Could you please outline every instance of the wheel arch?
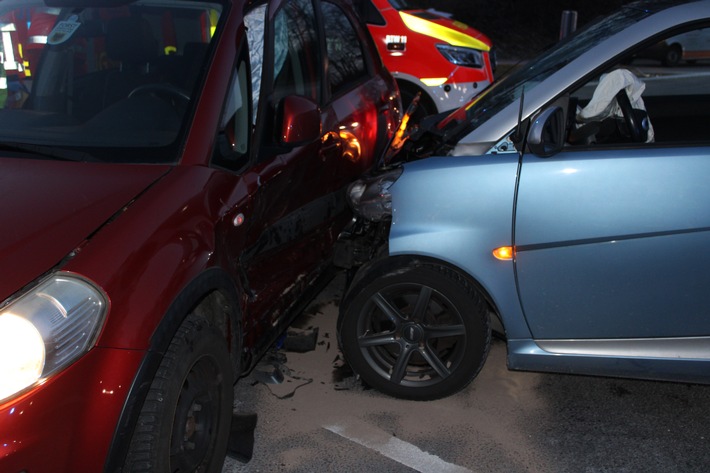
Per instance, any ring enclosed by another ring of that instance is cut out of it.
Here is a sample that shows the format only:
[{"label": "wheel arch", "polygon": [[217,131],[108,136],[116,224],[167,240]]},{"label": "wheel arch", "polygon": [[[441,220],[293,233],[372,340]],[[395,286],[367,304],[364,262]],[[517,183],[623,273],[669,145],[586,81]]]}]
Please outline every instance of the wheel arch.
[{"label": "wheel arch", "polygon": [[472,382],[485,363],[491,342],[491,306],[480,287],[458,268],[435,259],[398,255],[375,261],[358,277],[346,303],[342,304],[338,322],[338,343],[345,360],[366,385],[396,398],[425,401],[443,398],[460,391]]},{"label": "wheel arch", "polygon": [[[402,267],[429,264],[441,265],[451,270],[464,279],[481,294],[489,309],[489,315],[495,319],[491,321],[494,332],[504,336],[505,329],[499,309],[492,296],[478,280],[462,268],[452,263],[434,257],[412,254],[385,256],[371,261],[360,267],[353,277],[342,299],[341,307],[345,307],[361,286],[367,284],[368,276],[374,272],[381,273],[390,272]],[[341,322],[341,317],[339,314],[337,324],[339,330]]]},{"label": "wheel arch", "polygon": [[[435,99],[427,88],[423,85],[419,79],[415,78],[410,78],[399,73],[396,77],[396,81],[402,96],[403,92],[411,94],[413,98],[418,92],[422,92],[420,102],[424,107],[428,114],[434,114],[438,113],[438,108],[436,104]],[[405,104],[403,99],[403,107],[407,107],[408,104]]]},{"label": "wheel arch", "polygon": [[[662,59],[662,63],[667,66],[675,66],[683,60],[684,53],[684,49],[681,43],[677,41],[668,44]],[[669,55],[674,52],[677,53],[677,59],[671,60]]]},{"label": "wheel arch", "polygon": [[238,291],[233,281],[225,271],[220,268],[213,267],[205,270],[192,279],[178,295],[173,299],[150,340],[150,346],[136,375],[130,388],[115,430],[104,467],[105,472],[120,472],[126,457],[138,416],[159,366],[167,349],[180,326],[190,313],[197,313],[222,332],[228,344],[231,355],[234,379],[238,379],[241,368],[241,347],[242,343],[241,314]]},{"label": "wheel arch", "polygon": [[684,50],[683,46],[679,41],[675,41],[669,44],[668,43],[668,48],[675,48],[681,51],[681,54]]}]

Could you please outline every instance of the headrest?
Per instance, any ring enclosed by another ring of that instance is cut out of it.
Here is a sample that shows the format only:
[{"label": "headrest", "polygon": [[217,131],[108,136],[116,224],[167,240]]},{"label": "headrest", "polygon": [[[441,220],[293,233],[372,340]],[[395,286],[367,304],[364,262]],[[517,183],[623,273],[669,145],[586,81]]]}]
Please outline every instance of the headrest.
[{"label": "headrest", "polygon": [[109,20],[106,26],[106,52],[111,59],[118,60],[125,63],[144,63],[149,62],[158,56],[158,43],[153,35],[149,24],[146,20],[136,17],[122,17]]}]

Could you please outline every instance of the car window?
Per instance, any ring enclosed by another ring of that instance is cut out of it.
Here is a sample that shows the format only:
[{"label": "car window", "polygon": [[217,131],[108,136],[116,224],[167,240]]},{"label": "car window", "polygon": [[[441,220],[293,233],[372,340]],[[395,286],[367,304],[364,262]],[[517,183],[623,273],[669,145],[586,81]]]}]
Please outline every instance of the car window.
[{"label": "car window", "polygon": [[[633,51],[619,63],[605,70],[571,94],[569,117],[569,142],[573,145],[591,145],[634,142],[650,144],[657,143],[708,142],[707,125],[710,121],[710,29],[697,27],[679,34],[676,29],[666,37]],[[627,99],[632,108],[630,112],[624,110]],[[633,137],[635,128],[640,128],[640,135]]]},{"label": "car window", "polygon": [[358,14],[363,21],[369,25],[386,26],[387,23],[380,11],[375,5],[372,0],[364,0],[353,4]]},{"label": "car window", "polygon": [[[473,98],[471,102],[461,109],[465,112],[452,114],[446,122],[448,129],[447,134],[451,143],[455,143],[486,122],[492,117],[529,92],[565,66],[606,39],[648,16],[655,10],[635,8],[631,6],[625,6],[614,14],[601,18],[588,24],[574,35],[569,36],[512,72],[498,79],[485,90]],[[659,0],[658,4],[671,3],[671,0]]]},{"label": "car window", "polygon": [[416,6],[405,0],[389,0],[389,4],[394,8],[398,10],[416,10],[417,8]]},{"label": "car window", "polygon": [[153,163],[175,161],[200,87],[213,40],[217,35],[222,6],[219,2],[197,2],[178,0],[141,0],[128,2],[53,2],[67,7],[49,7],[35,0],[12,0],[0,2],[0,23],[3,60],[0,85],[0,142],[19,146],[38,145],[76,154],[76,159],[87,156],[100,161]]},{"label": "car window", "polygon": [[343,10],[335,4],[323,2],[322,8],[326,39],[326,44],[328,60],[328,69],[327,78],[331,95],[337,95],[347,90],[355,84],[363,80],[368,74],[361,42],[355,29]]},{"label": "car window", "polygon": [[213,163],[218,166],[234,170],[241,168],[247,161],[253,122],[251,115],[251,103],[252,97],[249,86],[250,80],[246,58],[242,57],[238,62],[233,75],[222,115],[216,149],[213,158]]},{"label": "car window", "polygon": [[261,90],[261,85],[264,55],[264,46],[266,19],[266,5],[262,5],[253,9],[245,15],[244,22],[247,29],[247,33],[251,71],[252,94],[253,110],[253,123],[256,123],[256,118]]},{"label": "car window", "polygon": [[274,49],[272,57],[271,69],[273,73],[273,105],[277,104],[281,98],[291,95],[297,95],[310,98],[317,102],[320,100],[320,92],[321,86],[320,77],[321,61],[319,51],[319,45],[316,32],[316,22],[315,11],[310,0],[293,0],[285,5],[276,15],[272,24],[273,44]]}]

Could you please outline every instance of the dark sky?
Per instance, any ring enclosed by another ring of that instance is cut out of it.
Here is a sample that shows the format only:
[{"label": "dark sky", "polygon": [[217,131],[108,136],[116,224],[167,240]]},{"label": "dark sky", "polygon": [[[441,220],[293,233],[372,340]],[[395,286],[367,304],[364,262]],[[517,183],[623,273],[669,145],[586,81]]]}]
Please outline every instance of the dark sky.
[{"label": "dark sky", "polygon": [[577,12],[577,22],[579,27],[600,15],[607,14],[630,1],[618,0],[410,0],[410,3],[452,13],[456,19],[476,28],[491,38],[501,60],[511,60],[524,59],[533,55],[559,38],[563,10],[568,10]]}]

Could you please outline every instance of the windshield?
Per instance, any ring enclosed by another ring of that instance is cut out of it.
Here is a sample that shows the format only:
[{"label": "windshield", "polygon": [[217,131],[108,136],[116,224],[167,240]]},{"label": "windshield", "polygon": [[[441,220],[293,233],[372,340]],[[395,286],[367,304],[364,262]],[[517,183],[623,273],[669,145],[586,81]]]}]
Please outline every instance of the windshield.
[{"label": "windshield", "polygon": [[[440,127],[457,127],[454,131],[450,132],[451,142],[457,141],[494,115],[520,98],[523,91],[528,92],[560,69],[598,44],[629,26],[665,7],[678,4],[678,0],[660,0],[652,2],[643,2],[631,4],[611,15],[597,20],[556,45],[514,72],[495,83],[479,95],[463,108],[458,110],[441,122]],[[465,117],[461,114],[465,109]]]},{"label": "windshield", "polygon": [[397,10],[401,11],[406,10],[413,10],[420,9],[418,6],[414,5],[406,0],[388,0],[389,4],[394,8]]},{"label": "windshield", "polygon": [[[46,154],[71,159],[73,150],[77,159],[91,158],[98,161],[151,163],[176,161],[191,107],[222,7],[218,4],[193,1],[165,0],[95,2],[74,0],[51,0],[52,8],[39,1],[11,0],[0,2],[0,30],[2,65],[0,69],[0,149],[39,151],[47,148]],[[110,7],[91,6],[98,4],[114,4]]]}]

